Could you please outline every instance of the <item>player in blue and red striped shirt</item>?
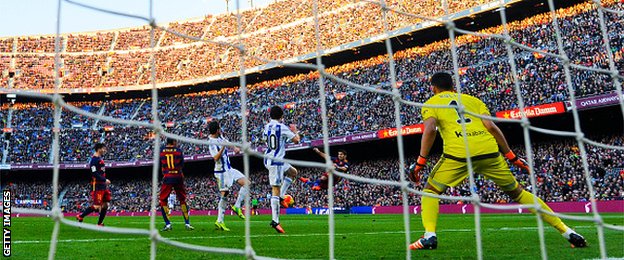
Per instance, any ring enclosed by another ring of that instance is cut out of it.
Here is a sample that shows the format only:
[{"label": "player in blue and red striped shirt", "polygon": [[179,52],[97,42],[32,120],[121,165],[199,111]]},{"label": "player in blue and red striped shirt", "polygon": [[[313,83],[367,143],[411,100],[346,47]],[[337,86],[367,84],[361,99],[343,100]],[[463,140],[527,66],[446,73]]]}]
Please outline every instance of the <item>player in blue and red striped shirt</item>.
[{"label": "player in blue and red striped shirt", "polygon": [[167,204],[169,195],[174,189],[185,220],[185,228],[188,230],[194,230],[194,227],[190,225],[188,209],[186,202],[186,192],[184,182],[184,177],[182,169],[184,165],[184,157],[182,151],[176,147],[177,141],[173,139],[167,139],[166,146],[162,150],[160,154],[160,163],[163,176],[159,200],[162,215],[166,224],[162,231],[168,231],[172,229],[168,214],[170,211]]},{"label": "player in blue and red striped shirt", "polygon": [[85,217],[93,212],[98,211],[100,215],[99,216],[98,225],[103,226],[103,221],[106,215],[108,204],[111,200],[111,193],[108,187],[110,180],[106,179],[105,166],[102,156],[103,157],[107,151],[107,150],[104,144],[100,143],[96,143],[94,147],[95,151],[90,161],[90,167],[92,178],[91,184],[92,188],[91,194],[92,198],[92,203],[82,214],[75,216],[79,222],[83,222],[84,217]]},{"label": "player in blue and red striped shirt", "polygon": [[[340,149],[337,157],[329,157],[335,167],[336,171],[343,173],[348,173],[349,169],[349,163],[347,159],[347,151]],[[312,189],[317,191],[324,190],[328,189],[329,177],[329,173],[325,171],[313,184]],[[329,156],[322,152],[317,148],[313,148],[313,151],[323,158],[327,158]],[[339,176],[334,175],[334,183],[338,183],[343,179]],[[310,180],[303,177],[299,179],[306,183],[310,183]]]}]

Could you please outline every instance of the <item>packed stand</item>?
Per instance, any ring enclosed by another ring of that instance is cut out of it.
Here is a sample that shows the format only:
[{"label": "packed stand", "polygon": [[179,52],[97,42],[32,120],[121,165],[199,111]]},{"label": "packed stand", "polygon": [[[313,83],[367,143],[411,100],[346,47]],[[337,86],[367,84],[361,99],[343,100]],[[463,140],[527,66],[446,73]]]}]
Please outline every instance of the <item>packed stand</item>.
[{"label": "packed stand", "polygon": [[[67,35],[67,52],[85,52],[102,51],[106,51],[110,50],[114,34],[113,32],[99,32],[91,34],[83,34],[75,35],[71,34]],[[65,61],[72,59],[70,58]]]},{"label": "packed stand", "polygon": [[[145,27],[121,31],[115,45],[116,50],[139,49],[127,52],[102,52],[94,54],[68,55],[63,59],[70,63],[90,62],[85,56],[95,55],[102,56],[93,60],[97,66],[91,66],[91,71],[72,71],[64,74],[63,88],[97,88],[146,84],[150,83],[149,52],[145,49],[149,44],[149,29]],[[157,82],[171,82],[197,79],[229,72],[238,71],[238,50],[208,43],[180,48],[162,48],[157,50]],[[569,51],[569,55],[575,63],[591,66],[605,66],[606,62],[599,27],[595,22],[596,14],[590,2],[558,10],[560,23]],[[253,32],[244,38],[248,53],[268,59],[284,59],[313,52],[314,27],[304,23],[285,28]],[[382,32],[378,24],[367,26],[361,25],[375,19],[361,19],[369,16],[362,12],[372,12],[377,6],[369,3],[370,8],[354,8],[338,13],[328,12],[321,17],[322,46],[327,48],[371,36]],[[487,79],[488,89],[495,83],[509,83],[508,65],[504,64],[506,51],[500,40],[484,39],[473,36],[458,36],[460,66],[473,67],[480,62],[495,62],[489,65],[496,74]],[[557,52],[549,14],[545,13],[524,20],[509,23],[512,36],[516,41],[539,49]],[[530,66],[537,61],[522,62],[527,58],[527,53],[517,48],[519,66],[525,67],[523,87],[555,76],[548,89],[554,89],[544,97],[565,95],[566,89],[561,83],[561,66],[554,66],[557,62],[551,58],[537,55],[534,59],[545,64]],[[16,67],[7,70],[17,71],[15,88],[49,88],[53,87],[52,66],[52,56],[43,56],[50,61],[46,64],[17,63]],[[425,71],[451,68],[448,52],[448,40],[396,53],[399,60],[416,58],[430,67]],[[614,53],[621,53],[622,30],[621,19],[609,14],[607,20]],[[404,81],[413,80],[422,70],[406,67],[409,71],[399,78]],[[247,57],[245,67],[259,65],[262,61]],[[485,33],[501,33],[503,28],[499,26],[481,31]],[[102,48],[99,40],[94,40],[91,34],[84,42],[96,42],[94,49]],[[404,5],[404,9],[420,9],[423,2],[417,2],[414,6]],[[372,32],[364,33],[351,28],[366,28]],[[191,26],[191,34],[199,34],[198,29]],[[621,8],[621,4],[612,4],[612,8]],[[204,26],[208,17],[198,23]],[[43,65],[44,70],[32,69]],[[100,62],[104,58],[110,58],[110,61]],[[498,72],[496,67],[502,69],[504,73]],[[250,19],[256,21],[261,15]],[[108,40],[109,34],[103,37]],[[338,34],[344,37],[334,37]],[[48,76],[43,77],[38,72]]]},{"label": "packed stand", "polygon": [[5,39],[0,39],[0,52],[12,52],[13,50],[13,46],[14,38],[3,38]]},{"label": "packed stand", "polygon": [[[294,2],[280,1],[271,4],[266,8],[253,9],[242,12],[241,21],[243,25],[244,39],[248,53],[272,60],[289,58],[315,52],[312,2],[299,0]],[[66,60],[83,55],[104,55],[112,59],[111,69],[123,70],[131,66],[133,73],[110,73],[109,77],[117,79],[94,85],[74,79],[64,84],[62,88],[101,88],[145,84],[145,80],[140,80],[142,72],[140,68],[146,64],[137,64],[131,61],[137,56],[143,56],[141,60],[147,60],[150,55],[150,27],[145,26],[112,32],[103,32],[62,36],[62,50],[71,54]],[[172,82],[211,76],[238,71],[237,55],[237,51],[230,47],[216,47],[208,42],[199,45],[157,29],[154,36],[163,64],[176,64],[188,56],[188,65],[201,73],[191,73],[181,69],[172,73],[158,72],[157,82]],[[338,1],[320,1],[319,11],[322,46],[328,48],[377,35],[382,33],[381,8],[376,4],[343,0]],[[187,22],[172,22],[166,26],[172,30],[209,40],[226,41],[233,44],[237,42],[238,23],[235,14],[228,13]],[[424,16],[437,17],[444,14],[439,1],[427,0],[425,1],[389,1],[388,4],[394,8],[417,13]],[[54,36],[42,36],[40,37],[19,37],[18,42],[18,58],[25,53],[54,53]],[[420,22],[421,20],[391,13],[390,29],[397,29]],[[454,1],[449,7],[449,14],[472,8],[487,1],[479,1]],[[52,88],[41,82],[33,82],[40,84],[17,85],[13,88],[31,89]],[[247,59],[245,66],[252,67],[265,63],[256,59]],[[0,49],[10,49],[11,40],[0,42]],[[183,50],[167,56],[162,53],[182,46]],[[25,71],[24,77],[37,77],[33,71]],[[21,65],[17,65],[11,70],[22,70]],[[187,55],[196,51],[203,55]]]},{"label": "packed stand", "polygon": [[[262,146],[262,126],[268,121],[267,108],[275,104],[285,105],[285,122],[297,124],[305,141],[322,138],[320,108],[318,93],[318,72],[289,76],[248,86],[248,131],[250,140],[254,146]],[[462,36],[458,38],[460,56],[460,84],[462,90],[483,100],[493,112],[517,108],[518,104],[505,48],[499,41],[471,36]],[[240,142],[241,134],[240,97],[237,88],[225,88],[218,90],[159,98],[159,117],[169,132],[206,140],[207,122],[218,119],[229,139]],[[330,137],[390,128],[394,126],[394,104],[390,97],[355,89],[325,78]],[[120,161],[131,161],[150,157],[152,136],[147,129],[103,123],[91,128],[88,119],[79,116],[77,120],[63,120],[63,128],[70,128],[69,122],[82,121],[85,129],[73,131],[63,129],[66,146],[61,160],[65,162],[77,162],[89,155],[89,150],[82,147],[71,147],[75,140],[105,140],[109,145],[126,151],[123,156],[105,159]],[[523,100],[526,106],[569,100],[569,96],[562,67],[557,60],[514,48]],[[431,95],[428,85],[428,77],[433,71],[451,69],[448,41],[441,41],[424,46],[397,52],[397,76],[403,98],[410,101],[423,102]],[[596,15],[590,3],[559,10],[564,38],[572,61],[593,67],[608,68],[598,25],[594,22]],[[385,55],[326,69],[331,74],[369,87],[389,90],[389,68]],[[555,52],[554,37],[548,14],[542,14],[520,21],[509,23],[513,38],[533,47]],[[50,140],[52,106],[39,104],[22,104],[30,109],[17,108],[13,123],[20,130],[38,126],[40,131],[29,131],[30,138]],[[151,121],[151,99],[146,99],[108,101],[104,115],[118,118]],[[577,97],[606,93],[614,89],[610,76],[586,71],[572,70],[572,81]],[[149,79],[149,71],[145,57],[135,53],[131,60],[136,64],[119,71],[115,58],[110,72],[137,76],[133,80],[138,83]],[[41,150],[19,141],[11,141],[11,148],[19,153],[12,162],[47,162],[33,152],[48,153],[49,144],[41,144]],[[617,67],[624,70],[622,55],[624,35],[613,32],[624,31],[621,20],[608,15],[612,50],[616,54]],[[402,125],[421,123],[420,108],[403,105],[401,111]],[[165,66],[159,58],[157,66],[169,74],[185,66],[185,60]],[[194,154],[207,154],[206,146],[183,144],[183,148]],[[500,25],[483,31],[489,33],[502,33]],[[113,129],[104,133],[88,129],[99,130],[108,125]],[[98,68],[83,68],[90,73],[101,73]],[[200,71],[192,72],[193,67],[187,67],[188,75],[199,75]],[[117,78],[102,76],[102,84]],[[84,67],[85,61],[69,67]],[[79,76],[83,73],[72,73],[70,68],[67,74]],[[173,49],[169,54],[178,53],[180,49]],[[205,56],[194,53],[188,56]],[[24,134],[16,134],[22,140]]]},{"label": "packed stand", "polygon": [[[534,145],[533,149],[538,195],[548,202],[575,201],[588,201],[589,197],[584,176],[578,147],[576,141],[568,139],[550,141]],[[624,200],[624,171],[609,171],[624,168],[624,151],[587,146],[590,175],[598,200]],[[335,207],[370,206],[395,206],[402,204],[402,193],[399,187],[363,183],[345,179],[335,184]],[[138,179],[115,179],[111,176],[113,199],[111,210],[118,212],[124,211],[145,212],[149,210],[151,198],[151,181],[147,177]],[[190,207],[194,210],[207,210],[216,209],[219,195],[215,178],[210,173],[212,169],[206,169],[207,174],[199,176],[187,176],[186,181]],[[367,178],[399,181],[398,158],[377,159],[366,161],[359,161],[355,158],[350,158],[351,164],[349,174]],[[89,203],[89,185],[86,181],[61,182],[60,191],[65,194],[61,202],[66,212],[76,212]],[[37,182],[16,182],[8,184],[18,199],[45,200],[47,206],[51,203],[51,183]],[[296,207],[327,207],[327,192],[311,190],[311,186],[297,181],[288,192],[296,198]],[[251,196],[259,199],[261,209],[270,207],[266,198],[270,191],[266,169],[251,169],[250,174],[252,183]],[[504,194],[491,182],[478,174],[475,178],[475,183],[482,202],[491,203],[510,203],[511,199]],[[455,188],[449,188],[446,195],[461,196],[470,196],[470,191],[467,179],[464,183]],[[521,185],[530,191],[531,187],[528,174],[521,172],[517,167],[511,166],[512,171]],[[624,136],[618,135],[598,138],[602,143],[624,146]],[[301,168],[298,175],[314,179],[319,177],[323,171],[315,168]],[[439,157],[434,155],[423,172],[429,173]],[[410,204],[415,205],[420,204],[418,195],[410,194]],[[444,204],[465,203],[461,201],[441,200]],[[520,155],[525,147],[517,146],[512,148]],[[413,185],[415,189],[422,190],[423,183]],[[89,178],[87,171],[81,180]],[[30,207],[45,207],[42,203]],[[412,163],[415,158],[409,158],[408,163]],[[229,199],[237,198],[234,193]]]}]

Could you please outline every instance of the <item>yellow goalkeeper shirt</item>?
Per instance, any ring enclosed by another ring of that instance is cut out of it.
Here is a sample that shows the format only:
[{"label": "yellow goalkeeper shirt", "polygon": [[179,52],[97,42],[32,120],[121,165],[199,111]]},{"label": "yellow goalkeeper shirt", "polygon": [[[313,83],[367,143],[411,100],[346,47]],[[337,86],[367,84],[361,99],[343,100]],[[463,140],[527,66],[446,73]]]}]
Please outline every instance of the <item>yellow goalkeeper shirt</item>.
[{"label": "yellow goalkeeper shirt", "polygon": [[[422,112],[423,120],[433,117],[437,120],[437,126],[444,143],[444,153],[450,155],[461,158],[466,158],[466,150],[463,135],[460,117],[458,111],[453,108],[439,108],[423,107]],[[494,137],[488,132],[480,118],[475,117],[465,113],[467,140],[471,157],[498,152],[498,146]],[[466,94],[462,94],[461,99],[466,111],[483,115],[491,115],[485,104],[477,98]],[[457,105],[458,94],[454,92],[444,91],[432,97],[424,103],[427,105]]]}]

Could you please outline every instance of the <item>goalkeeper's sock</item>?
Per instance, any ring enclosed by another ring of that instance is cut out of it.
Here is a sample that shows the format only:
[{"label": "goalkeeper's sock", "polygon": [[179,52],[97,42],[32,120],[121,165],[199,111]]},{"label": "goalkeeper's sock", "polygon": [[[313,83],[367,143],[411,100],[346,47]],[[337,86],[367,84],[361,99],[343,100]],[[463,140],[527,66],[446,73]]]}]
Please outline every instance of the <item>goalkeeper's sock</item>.
[{"label": "goalkeeper's sock", "polygon": [[238,208],[240,208],[243,201],[248,192],[248,190],[245,186],[241,186],[241,187],[239,191],[237,199],[234,206]]},{"label": "goalkeeper's sock", "polygon": [[185,222],[186,225],[190,225],[189,215],[187,203],[186,205],[185,203],[180,205],[183,215]]},{"label": "goalkeeper's sock", "polygon": [[80,216],[82,218],[86,217],[87,216],[96,210],[95,209],[93,206],[89,206],[91,207],[86,208]]},{"label": "goalkeeper's sock", "polygon": [[170,225],[170,220],[169,220],[167,212],[169,211],[168,207],[166,206],[161,206],[161,213],[165,222],[166,225]]},{"label": "goalkeeper's sock", "polygon": [[563,233],[562,234],[563,237],[567,239],[570,239],[570,235],[574,233],[575,233],[573,229],[572,231],[572,229],[568,227],[566,231]]},{"label": "goalkeeper's sock", "polygon": [[226,200],[224,196],[221,196],[220,201],[219,199],[218,210],[218,217],[217,222],[222,223],[224,220],[224,216],[226,205]]},{"label": "goalkeeper's sock", "polygon": [[292,183],[292,179],[288,177],[284,177],[284,179],[282,185],[280,189],[280,197],[282,197],[283,198],[291,184]]},{"label": "goalkeeper's sock", "polygon": [[[422,212],[422,222],[426,232],[435,234],[437,221],[439,210],[439,199],[437,198],[422,196],[421,202]],[[423,192],[433,194],[437,194],[430,189],[424,189]]]},{"label": "goalkeeper's sock", "polygon": [[[564,234],[569,228],[564,224],[560,218],[552,215],[540,213],[541,216],[544,221],[559,231],[559,233]],[[518,197],[514,198],[516,202],[527,205],[534,205],[534,195],[525,190],[523,190]],[[542,209],[548,212],[553,212],[551,208],[541,199],[537,197],[537,201],[540,205]],[[531,208],[530,211],[534,213],[537,211]]]},{"label": "goalkeeper's sock", "polygon": [[98,221],[98,223],[96,224],[100,225],[102,224],[106,215],[108,207],[107,209],[107,207],[103,207],[100,209],[100,213]]},{"label": "goalkeeper's sock", "polygon": [[313,186],[320,186],[320,181],[322,180],[318,179],[314,182]]},{"label": "goalkeeper's sock", "polygon": [[436,235],[436,233],[434,232],[425,232],[424,237],[425,239],[429,239],[431,237],[435,237]]},{"label": "goalkeeper's sock", "polygon": [[272,220],[276,222],[277,223],[279,223],[280,202],[280,197],[276,196],[272,196],[271,199],[272,218]]}]

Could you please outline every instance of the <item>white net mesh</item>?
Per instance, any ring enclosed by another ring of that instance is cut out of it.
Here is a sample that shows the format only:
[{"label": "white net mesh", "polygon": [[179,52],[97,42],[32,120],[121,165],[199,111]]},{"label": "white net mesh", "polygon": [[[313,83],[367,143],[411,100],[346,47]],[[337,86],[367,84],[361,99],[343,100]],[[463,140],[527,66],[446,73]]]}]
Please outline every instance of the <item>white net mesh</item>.
[{"label": "white net mesh", "polygon": [[[162,237],[156,228],[158,175],[159,155],[155,152],[153,158],[151,212],[149,229],[103,227],[71,221],[64,218],[58,201],[59,189],[59,143],[61,108],[82,115],[107,122],[148,128],[155,134],[153,151],[159,151],[161,136],[192,144],[209,145],[209,141],[185,137],[164,131],[158,113],[158,94],[156,80],[156,57],[154,49],[157,43],[156,30],[161,30],[182,38],[189,42],[201,42],[229,48],[238,52],[239,61],[242,142],[225,144],[241,148],[243,152],[244,174],[249,180],[249,157],[271,157],[253,150],[248,135],[247,105],[246,60],[250,59],[269,64],[317,71],[321,75],[318,79],[324,151],[329,152],[329,138],[325,83],[326,79],[357,89],[391,97],[394,104],[395,127],[401,129],[401,106],[423,107],[424,104],[403,99],[397,85],[397,78],[390,36],[389,16],[403,16],[441,24],[448,30],[456,91],[461,94],[456,37],[458,33],[478,37],[489,38],[504,42],[519,107],[522,111],[525,107],[518,76],[514,48],[528,51],[555,58],[562,65],[571,102],[575,128],[574,132],[556,131],[532,126],[524,113],[519,120],[490,117],[465,111],[460,98],[458,107],[438,106],[458,110],[461,115],[466,114],[495,121],[519,123],[523,128],[527,159],[531,168],[530,180],[533,193],[537,193],[536,180],[532,167],[533,161],[532,147],[529,132],[534,131],[551,135],[574,137],[578,143],[591,204],[592,216],[578,216],[553,213],[542,210],[536,200],[536,205],[498,205],[482,203],[476,191],[469,150],[466,148],[471,196],[467,197],[458,196],[434,195],[410,188],[404,174],[400,174],[400,181],[365,178],[335,171],[329,158],[323,163],[293,160],[282,160],[296,166],[323,168],[330,172],[328,185],[329,213],[328,247],[330,259],[334,259],[334,204],[333,175],[359,182],[400,187],[402,192],[406,259],[411,259],[411,251],[407,248],[411,242],[408,201],[408,193],[451,200],[465,200],[475,205],[474,213],[477,259],[483,259],[480,208],[505,209],[533,208],[542,213],[554,215],[560,218],[594,222],[597,230],[601,257],[606,259],[604,228],[623,231],[622,227],[604,223],[596,205],[596,197],[588,167],[586,145],[610,149],[624,150],[624,148],[595,142],[585,137],[581,129],[570,69],[589,71],[607,75],[612,78],[618,95],[622,96],[621,82],[624,78],[616,68],[605,22],[605,12],[621,16],[624,12],[607,8],[598,0],[592,0],[598,12],[602,38],[609,64],[609,70],[572,63],[566,54],[553,0],[547,0],[556,38],[556,53],[533,48],[514,41],[509,34],[505,6],[508,1],[502,0],[497,4],[504,31],[500,34],[478,33],[457,28],[454,22],[448,19],[442,20],[410,13],[388,6],[385,1],[364,1],[380,7],[387,53],[391,91],[358,84],[326,72],[322,60],[323,48],[319,26],[319,4],[317,0],[312,5],[315,27],[316,49],[316,65],[269,60],[246,52],[242,35],[244,30],[239,9],[239,1],[236,1],[237,11],[238,44],[210,40],[183,34],[157,24],[152,15],[152,1],[150,1],[150,17],[144,17],[103,9],[68,0],[59,0],[57,12],[57,31],[55,45],[54,94],[49,95],[26,91],[19,91],[20,95],[53,101],[54,107],[54,120],[52,152],[54,166],[53,175],[53,206],[51,211],[17,208],[13,210],[17,213],[26,213],[51,216],[55,222],[50,244],[49,259],[55,258],[61,223],[90,230],[122,234],[135,234],[148,236],[151,241],[150,259],[156,259],[158,242],[186,249],[217,253],[243,255],[250,259],[268,259],[255,254],[251,243],[250,220],[249,211],[246,211],[245,230],[245,249],[217,248],[178,242]],[[144,20],[150,27],[150,65],[152,123],[114,118],[91,113],[67,104],[58,93],[61,86],[60,67],[61,39],[59,30],[61,21],[63,4],[71,4],[106,13]],[[542,259],[548,258],[544,236],[544,227],[541,216],[536,214]],[[404,173],[405,160],[402,132],[398,130],[399,171]],[[467,141],[465,119],[462,115],[462,128],[465,143]],[[449,14],[449,3],[443,0],[441,4],[445,14]],[[3,93],[15,93],[16,89],[0,89]],[[250,208],[249,195],[245,199],[245,208]],[[624,99],[620,99],[620,105],[624,115]]]}]

